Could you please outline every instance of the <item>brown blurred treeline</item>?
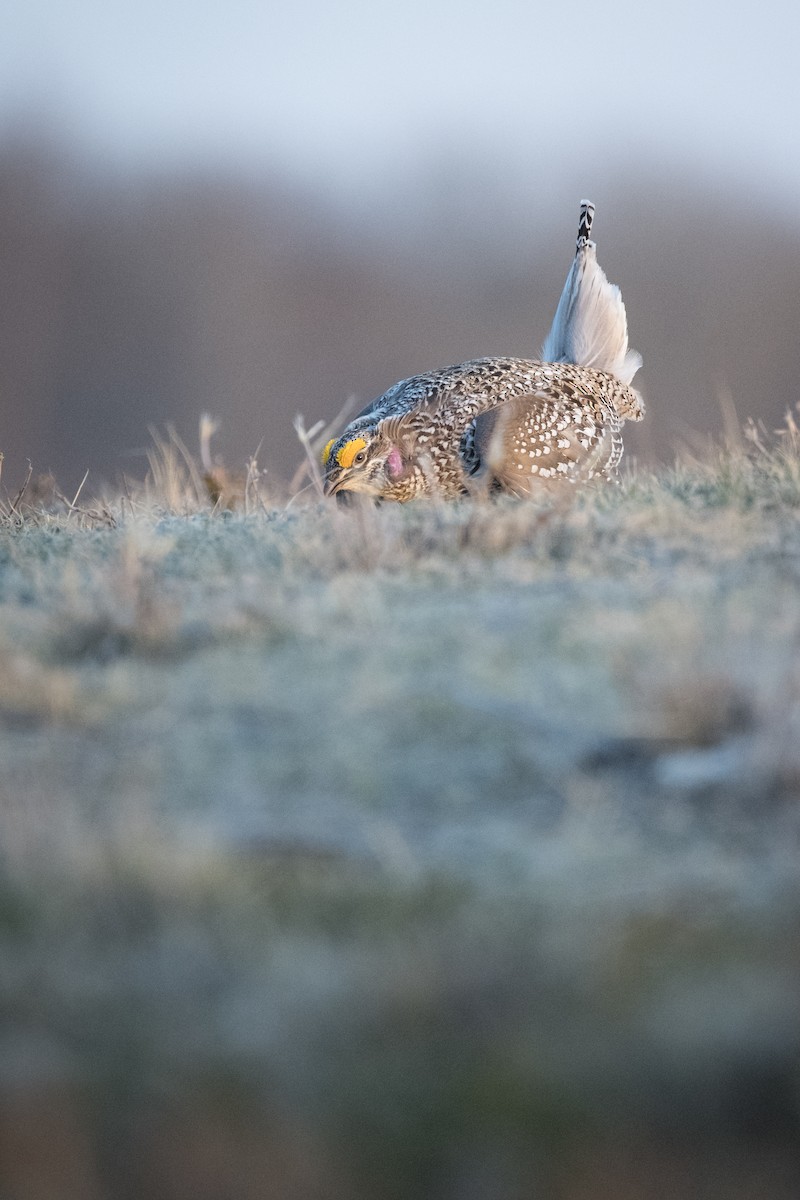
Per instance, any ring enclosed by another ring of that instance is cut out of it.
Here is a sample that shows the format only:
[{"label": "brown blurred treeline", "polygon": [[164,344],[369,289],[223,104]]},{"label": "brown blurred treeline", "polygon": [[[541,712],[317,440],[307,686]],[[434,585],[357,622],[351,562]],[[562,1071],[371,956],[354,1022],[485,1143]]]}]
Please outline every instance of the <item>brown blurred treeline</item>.
[{"label": "brown blurred treeline", "polygon": [[[299,411],[310,421],[334,414],[351,393],[363,403],[397,379],[421,370],[489,353],[537,354],[571,258],[578,195],[572,186],[504,195],[502,162],[476,179],[466,161],[371,209],[369,219],[291,187],[280,177],[248,177],[209,168],[120,173],[83,159],[66,143],[21,130],[0,140],[0,448],[5,456],[3,483],[13,486],[29,460],[71,487],[89,467],[94,482],[144,474],[149,425],[173,424],[194,448],[199,414],[207,411],[223,421],[217,447],[234,466],[256,451],[273,476],[286,480],[301,457],[291,421]],[[800,309],[800,236],[789,221],[744,196],[732,203],[727,188],[651,167],[641,173],[608,171],[594,189],[601,261],[626,298],[633,344],[646,359],[639,381],[649,402],[649,418],[628,440],[639,458],[670,459],[676,446],[723,427],[722,407],[775,424],[800,398],[796,370]]]}]

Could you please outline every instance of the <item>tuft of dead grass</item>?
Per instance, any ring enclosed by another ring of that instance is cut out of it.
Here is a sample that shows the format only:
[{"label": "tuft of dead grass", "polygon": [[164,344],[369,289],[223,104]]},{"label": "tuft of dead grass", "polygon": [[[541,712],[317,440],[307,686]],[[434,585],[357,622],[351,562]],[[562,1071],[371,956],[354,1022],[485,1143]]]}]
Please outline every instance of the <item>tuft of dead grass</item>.
[{"label": "tuft of dead grass", "polygon": [[[269,480],[258,464],[258,451],[240,467],[230,468],[210,447],[220,425],[206,413],[200,418],[197,454],[191,451],[172,425],[163,433],[152,427],[147,472],[142,482],[125,478],[122,492],[92,496],[88,470],[73,498],[64,495],[51,475],[35,475],[30,463],[23,484],[13,496],[7,493],[0,503],[0,527],[55,526],[68,521],[77,529],[111,528],[127,514],[146,517],[183,516],[234,511],[248,515],[316,504],[323,495],[319,459],[322,445],[337,433],[354,405],[351,398],[333,420],[306,429],[302,416],[294,421],[303,457],[287,488]],[[628,469],[617,488],[591,487],[544,498],[532,506],[543,511],[542,526],[581,506],[587,497],[600,508],[617,507],[623,496],[632,515],[637,505],[644,519],[659,517],[651,511],[675,503],[695,511],[734,507],[741,511],[773,505],[791,509],[800,506],[800,428],[795,410],[787,410],[783,426],[771,432],[760,422],[749,421],[732,431],[730,413],[724,441],[684,450],[674,466],[657,470]],[[512,528],[525,526],[524,506],[474,496],[460,507],[469,513],[465,542],[495,542],[500,550]],[[364,505],[351,496],[352,520],[365,532]],[[434,500],[411,506],[432,512],[437,506]]]}]

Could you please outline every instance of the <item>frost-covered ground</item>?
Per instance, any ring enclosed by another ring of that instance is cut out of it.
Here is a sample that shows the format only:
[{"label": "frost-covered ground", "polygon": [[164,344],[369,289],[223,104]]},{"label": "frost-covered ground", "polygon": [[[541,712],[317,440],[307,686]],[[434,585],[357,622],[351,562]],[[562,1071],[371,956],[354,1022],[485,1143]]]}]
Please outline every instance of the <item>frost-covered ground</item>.
[{"label": "frost-covered ground", "polygon": [[248,515],[127,500],[89,517],[8,507],[0,539],[0,1196],[13,1200],[331,1198],[471,1200],[797,1197],[800,1192],[800,523],[800,455],[792,429],[775,444],[580,496],[556,511],[524,503],[338,509],[332,504],[253,505]]}]

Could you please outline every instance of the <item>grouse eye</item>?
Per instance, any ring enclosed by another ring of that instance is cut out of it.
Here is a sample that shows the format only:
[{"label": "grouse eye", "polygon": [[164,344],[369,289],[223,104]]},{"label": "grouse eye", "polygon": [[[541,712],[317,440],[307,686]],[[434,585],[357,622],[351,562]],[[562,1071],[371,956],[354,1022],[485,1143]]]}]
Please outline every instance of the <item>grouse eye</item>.
[{"label": "grouse eye", "polygon": [[353,460],[354,465],[358,465],[364,462],[367,456],[365,450],[360,450],[355,456]]},{"label": "grouse eye", "polygon": [[345,470],[349,469],[356,462],[361,462],[364,460],[366,448],[366,441],[362,438],[356,438],[348,441],[339,449],[336,455],[336,462],[339,467]]}]

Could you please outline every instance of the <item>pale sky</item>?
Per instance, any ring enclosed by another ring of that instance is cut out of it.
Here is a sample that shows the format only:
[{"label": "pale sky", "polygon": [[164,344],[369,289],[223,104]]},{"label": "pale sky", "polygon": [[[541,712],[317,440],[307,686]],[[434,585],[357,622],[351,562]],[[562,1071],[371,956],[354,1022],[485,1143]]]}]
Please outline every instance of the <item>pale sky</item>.
[{"label": "pale sky", "polygon": [[800,84],[800,5],[794,0],[647,3],[643,0],[541,4],[511,0],[406,0],[390,8],[365,0],[280,2],[255,0],[15,0],[0,35],[0,122],[31,113],[77,133],[92,150],[116,162],[214,156],[257,166],[279,165],[325,192],[380,194],[381,189],[413,187],[413,172],[441,151],[475,154],[477,167],[547,179],[549,171],[584,160],[629,161],[636,153],[724,175],[733,183],[787,200],[800,185]]}]

